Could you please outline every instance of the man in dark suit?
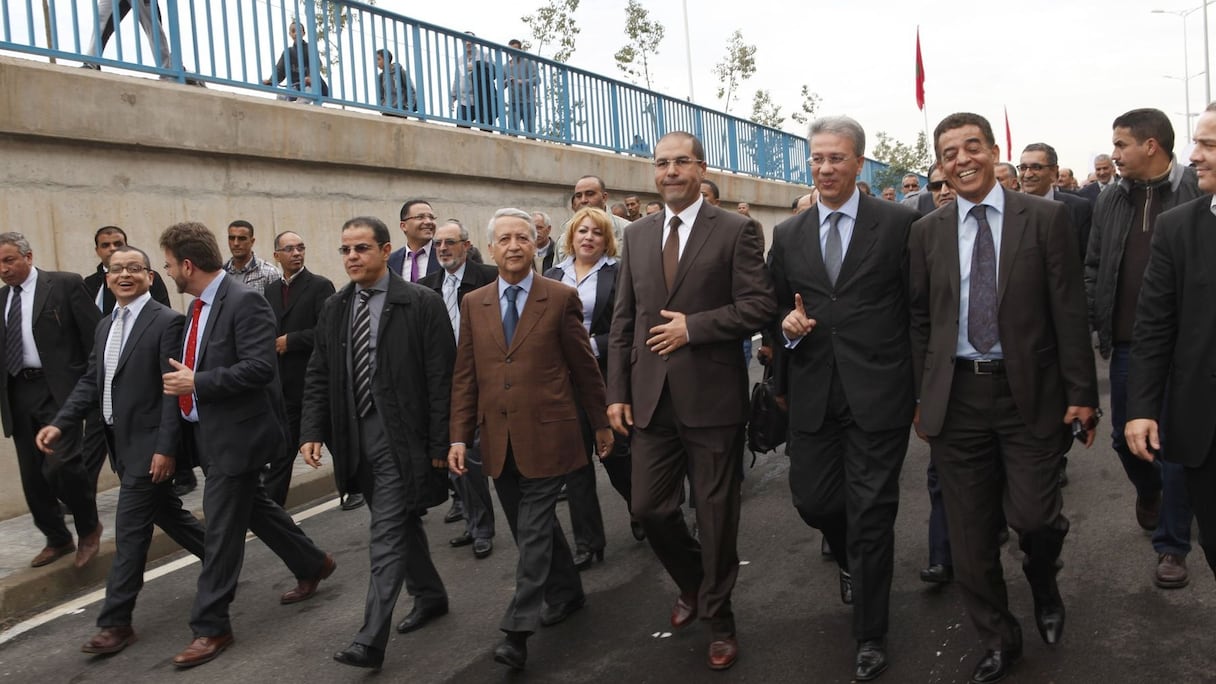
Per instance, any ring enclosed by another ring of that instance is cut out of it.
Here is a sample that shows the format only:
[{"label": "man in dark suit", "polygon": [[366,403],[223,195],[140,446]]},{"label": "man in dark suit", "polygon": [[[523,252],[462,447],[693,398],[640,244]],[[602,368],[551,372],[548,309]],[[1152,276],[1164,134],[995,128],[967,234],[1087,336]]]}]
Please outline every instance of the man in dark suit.
[{"label": "man in dark suit", "polygon": [[934,130],[936,156],[958,198],[913,224],[909,242],[909,265],[913,366],[919,398],[915,421],[918,434],[927,437],[943,491],[956,579],[986,651],[973,672],[971,681],[985,684],[1003,679],[1022,654],[1021,629],[1008,604],[997,539],[1002,503],[1009,525],[1019,533],[1024,570],[1033,594],[1036,624],[1045,643],[1054,644],[1063,636],[1064,608],[1056,582],[1060,553],[1068,527],[1056,471],[1074,422],[1086,444],[1092,444],[1098,401],[1094,362],[1088,335],[1076,237],[1065,206],[1008,190],[996,184],[994,166],[1000,155],[987,119],[961,112],[947,117]]},{"label": "man in dark suit", "polygon": [[1109,187],[1117,185],[1119,181],[1119,176],[1115,174],[1115,166],[1111,156],[1107,154],[1100,154],[1094,157],[1093,165],[1094,169],[1094,181],[1089,183],[1080,189],[1077,194],[1090,202],[1091,206],[1096,206],[1098,198],[1101,192]]},{"label": "man in dark suit", "polygon": [[[608,375],[609,419],[618,434],[633,428],[633,514],[642,524],[650,544],[681,591],[670,620],[677,628],[691,623],[698,613],[712,631],[707,664],[713,669],[728,669],[738,656],[730,597],[738,572],[737,540],[744,430],[749,408],[747,371],[741,349],[744,338],[772,323],[777,304],[763,257],[763,239],[754,220],[707,205],[699,192],[706,168],[702,143],[690,133],[674,132],[663,137],[655,147],[655,185],[667,208],[635,223],[626,234],[609,345]],[[700,541],[690,535],[680,510],[681,484],[686,474],[693,484]]]},{"label": "man in dark suit", "polygon": [[394,251],[389,257],[388,266],[390,270],[410,282],[416,282],[422,277],[442,270],[434,255],[432,242],[436,225],[436,217],[429,202],[419,199],[408,199],[403,204],[400,211],[400,226],[405,238],[405,246]]},{"label": "man in dark suit", "polygon": [[907,313],[907,235],[919,214],[906,206],[862,195],[855,185],[864,160],[865,136],[860,124],[848,117],[828,117],[813,122],[810,135],[811,171],[821,197],[815,207],[776,226],[770,261],[785,342],[784,362],[791,429],[787,450],[794,505],[805,522],[823,532],[839,565],[843,599],[854,604],[853,634],[858,643],[855,680],[874,680],[887,669],[886,640],[894,551],[894,526],[899,501],[899,477],[906,450],[914,404]]},{"label": "man in dark suit", "polygon": [[[1197,172],[1200,197],[1159,215],[1154,228],[1150,255],[1141,286],[1136,311],[1128,381],[1125,436],[1129,451],[1147,463],[1163,457],[1183,468],[1187,493],[1200,531],[1200,538],[1209,567],[1216,573],[1216,459],[1213,455],[1216,433],[1211,416],[1212,403],[1211,354],[1216,345],[1216,302],[1210,289],[1211,268],[1216,259],[1216,219],[1212,194],[1216,192],[1216,104],[1210,104],[1197,120],[1190,162]],[[1169,449],[1162,451],[1162,444],[1168,437]],[[1163,415],[1164,425],[1158,424],[1158,417]]]},{"label": "man in dark suit", "polygon": [[[443,298],[454,335],[459,336],[460,318],[460,305],[466,294],[497,280],[499,270],[494,266],[474,263],[468,260],[470,237],[466,227],[454,220],[450,220],[435,231],[435,255],[443,270],[422,278],[419,283],[439,293]],[[465,522],[465,532],[448,541],[453,548],[472,545],[475,558],[481,559],[489,556],[493,551],[494,523],[493,503],[476,440],[466,450],[465,460],[468,473],[460,476],[450,474],[458,500],[462,502],[462,512]]]},{"label": "man in dark suit", "polygon": [[1017,168],[1021,175],[1021,188],[1023,192],[1063,203],[1069,210],[1072,225],[1076,232],[1079,257],[1084,260],[1092,221],[1093,209],[1090,202],[1076,194],[1060,191],[1055,185],[1059,177],[1058,156],[1054,148],[1046,143],[1032,143],[1024,148]]},{"label": "man in dark suit", "polygon": [[351,282],[326,302],[317,325],[314,351],[308,365],[304,401],[302,454],[309,465],[319,467],[322,443],[330,444],[339,490],[345,492],[357,480],[370,508],[370,578],[362,627],[350,645],[332,657],[345,665],[378,669],[383,663],[393,610],[403,583],[416,601],[412,613],[417,627],[448,610],[447,592],[430,556],[420,514],[446,500],[449,400],[455,344],[441,298],[427,288],[407,283],[386,267],[391,248],[389,229],[376,217],[355,217],[343,225],[340,250]]},{"label": "man in dark suit", "polygon": [[[82,455],[82,424],[70,425],[51,454],[43,454],[34,443],[38,429],[50,423],[86,369],[99,315],[79,275],[35,269],[33,251],[22,233],[0,233],[0,296],[5,306],[5,333],[2,340],[5,372],[0,373],[0,412],[6,437],[13,437],[25,499],[36,527],[46,536],[46,546],[31,560],[32,567],[44,566],[75,550],[77,567],[83,567],[98,551],[102,527],[97,514],[95,478],[90,476]],[[79,540],[78,549],[64,521],[60,500],[70,509]]]},{"label": "man in dark suit", "polygon": [[537,232],[537,253],[534,259],[534,268],[537,273],[544,274],[560,260],[556,259],[559,249],[556,238],[551,237],[552,227],[552,222],[548,214],[544,212],[534,212],[531,216]]},{"label": "man in dark suit", "polygon": [[301,443],[300,429],[305,373],[313,347],[314,332],[324,301],[335,292],[334,284],[323,276],[315,274],[305,268],[305,245],[301,236],[290,230],[276,236],[274,242],[274,256],[284,274],[280,280],[266,285],[263,291],[277,322],[275,344],[287,418],[289,438],[285,450],[269,462],[263,480],[268,496],[282,507],[285,503],[289,489],[293,463]]},{"label": "man in dark suit", "polygon": [[37,444],[44,453],[51,455],[58,440],[92,412],[101,412],[104,438],[112,447],[113,465],[120,478],[120,493],[115,519],[115,556],[109,575],[104,603],[97,620],[100,631],[82,646],[82,651],[92,654],[114,654],[136,641],[131,616],[141,587],[154,524],[165,530],[179,545],[201,558],[204,550],[204,529],[171,489],[176,459],[180,449],[180,424],[177,401],[162,392],[162,374],[170,370],[168,359],[180,352],[184,316],[156,302],[148,295],[154,276],[148,256],[137,248],[121,245],[107,255],[108,277],[118,308],[97,325],[88,367],[52,422],[38,431]]},{"label": "man in dark suit", "polygon": [[165,257],[166,275],[174,281],[179,291],[194,296],[180,359],[168,360],[174,370],[163,375],[164,394],[177,396],[185,445],[193,450],[207,478],[202,505],[206,521],[205,551],[190,623],[195,638],[188,647],[172,659],[180,669],[211,661],[234,642],[229,614],[243,560],[245,532],[249,529],[287,565],[298,581],[297,587],[281,595],[281,604],[296,603],[314,595],[320,582],[337,568],[332,556],[319,550],[280,506],[269,498],[259,478],[268,454],[284,449],[287,436],[274,348],[275,318],[263,295],[225,274],[215,235],[200,223],[179,223],[164,230],[159,241]]},{"label": "man in dark suit", "polygon": [[582,305],[575,290],[533,273],[536,232],[530,215],[518,209],[499,209],[490,222],[492,256],[499,267],[498,280],[467,295],[461,305],[459,342],[452,391],[450,470],[459,475],[467,474],[467,448],[479,430],[485,472],[494,478],[500,501],[519,550],[515,593],[499,626],[507,638],[494,649],[495,661],[521,670],[527,661],[526,639],[540,627],[556,625],[584,606],[585,594],[569,548],[554,510],[564,475],[586,465],[578,413],[580,406],[589,417],[596,434],[597,452],[601,458],[608,455],[614,439],[605,414],[604,384],[581,319]]}]

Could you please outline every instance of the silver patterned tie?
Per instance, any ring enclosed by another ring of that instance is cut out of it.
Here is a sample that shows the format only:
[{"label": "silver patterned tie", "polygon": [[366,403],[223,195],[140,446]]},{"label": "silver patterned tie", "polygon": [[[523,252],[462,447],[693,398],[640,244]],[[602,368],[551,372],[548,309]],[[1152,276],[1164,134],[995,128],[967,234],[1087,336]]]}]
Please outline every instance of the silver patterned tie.
[{"label": "silver patterned tie", "polygon": [[459,341],[460,319],[460,312],[458,302],[458,295],[459,280],[455,274],[448,274],[445,280],[443,291],[443,295],[449,317],[457,342]]},{"label": "silver patterned tie", "polygon": [[105,367],[105,379],[103,387],[102,404],[103,414],[106,424],[113,425],[113,412],[112,385],[121,354],[125,323],[128,312],[127,307],[122,306],[115,309],[113,321],[108,342],[106,346],[104,359]]},{"label": "silver patterned tie", "polygon": [[843,257],[842,243],[838,224],[843,214],[839,212],[833,212],[829,214],[829,227],[827,235],[824,255],[825,267],[831,284],[835,285],[841,269]]}]

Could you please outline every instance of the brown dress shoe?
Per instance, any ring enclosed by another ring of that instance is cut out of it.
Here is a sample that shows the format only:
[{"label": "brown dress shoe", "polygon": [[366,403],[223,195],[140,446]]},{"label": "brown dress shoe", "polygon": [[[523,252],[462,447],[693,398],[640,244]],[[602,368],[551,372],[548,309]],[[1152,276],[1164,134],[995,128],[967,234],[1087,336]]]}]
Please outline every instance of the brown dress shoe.
[{"label": "brown dress shoe", "polygon": [[195,638],[186,649],[172,658],[174,665],[180,668],[188,668],[203,664],[216,658],[219,654],[233,643],[234,639],[231,633],[211,637],[201,636]]},{"label": "brown dress shoe", "polygon": [[280,602],[285,605],[300,602],[312,597],[315,593],[320,582],[332,575],[336,568],[336,562],[331,554],[326,553],[320,570],[317,576],[309,579],[299,579],[297,587],[281,595]]},{"label": "brown dress shoe", "polygon": [[92,654],[112,654],[120,652],[137,640],[136,636],[131,625],[104,627],[81,647],[82,652]]},{"label": "brown dress shoe", "polygon": [[42,567],[49,564],[62,557],[76,550],[74,542],[70,542],[60,547],[45,547],[31,560],[31,567]]},{"label": "brown dress shoe", "polygon": [[670,621],[673,628],[681,628],[693,622],[697,616],[697,596],[694,594],[681,594],[673,606]]},{"label": "brown dress shoe", "polygon": [[94,531],[87,535],[80,538],[75,560],[75,566],[78,568],[83,568],[98,554],[103,525],[99,522]]},{"label": "brown dress shoe", "polygon": [[1185,557],[1173,554],[1160,554],[1155,574],[1154,581],[1157,587],[1165,589],[1183,588],[1190,582]]},{"label": "brown dress shoe", "polygon": [[714,640],[710,645],[708,653],[708,665],[711,670],[724,670],[730,668],[736,662],[738,655],[738,647],[736,639],[732,638]]}]

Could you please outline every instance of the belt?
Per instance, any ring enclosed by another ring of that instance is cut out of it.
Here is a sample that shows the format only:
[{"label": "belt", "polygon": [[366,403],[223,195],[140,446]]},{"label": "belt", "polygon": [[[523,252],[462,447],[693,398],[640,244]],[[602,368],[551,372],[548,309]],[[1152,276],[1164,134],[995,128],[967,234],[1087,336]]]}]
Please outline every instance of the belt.
[{"label": "belt", "polygon": [[976,375],[1001,375],[1005,374],[1005,365],[1003,359],[977,360],[958,358],[956,360],[956,369]]},{"label": "belt", "polygon": [[13,377],[28,381],[40,379],[44,377],[44,370],[37,368],[25,368],[12,375]]}]

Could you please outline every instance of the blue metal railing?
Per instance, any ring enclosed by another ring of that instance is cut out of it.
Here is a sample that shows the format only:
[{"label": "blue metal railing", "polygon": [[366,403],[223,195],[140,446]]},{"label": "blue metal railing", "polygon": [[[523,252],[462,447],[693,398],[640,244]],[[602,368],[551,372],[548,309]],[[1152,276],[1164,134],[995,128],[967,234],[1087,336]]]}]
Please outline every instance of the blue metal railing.
[{"label": "blue metal railing", "polygon": [[[656,141],[669,131],[682,130],[696,134],[705,146],[707,164],[717,169],[809,185],[808,144],[803,138],[481,39],[349,0],[129,0],[130,15],[117,17],[120,0],[3,0],[0,4],[0,50],[31,54],[105,68],[159,75],[163,79],[260,92],[307,103],[339,105],[457,125],[648,157]],[[295,24],[297,40],[287,36]]]}]

